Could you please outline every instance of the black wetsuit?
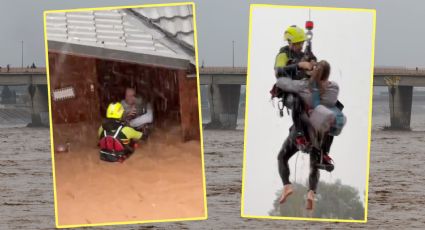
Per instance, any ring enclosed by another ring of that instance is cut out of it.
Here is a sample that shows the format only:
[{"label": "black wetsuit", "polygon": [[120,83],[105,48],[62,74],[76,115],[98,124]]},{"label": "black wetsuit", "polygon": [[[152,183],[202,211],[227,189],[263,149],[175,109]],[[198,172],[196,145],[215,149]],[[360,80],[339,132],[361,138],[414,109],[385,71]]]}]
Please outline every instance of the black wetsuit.
[{"label": "black wetsuit", "polygon": [[[284,142],[278,155],[278,168],[280,176],[284,185],[291,184],[289,180],[290,172],[288,162],[291,157],[298,151],[297,147],[295,143],[295,139],[296,133],[293,125],[290,129],[289,135]],[[320,154],[317,149],[313,149],[310,154],[310,166],[309,185],[309,189],[315,192],[317,188],[318,180],[319,182],[320,173],[317,165],[320,161]]]}]

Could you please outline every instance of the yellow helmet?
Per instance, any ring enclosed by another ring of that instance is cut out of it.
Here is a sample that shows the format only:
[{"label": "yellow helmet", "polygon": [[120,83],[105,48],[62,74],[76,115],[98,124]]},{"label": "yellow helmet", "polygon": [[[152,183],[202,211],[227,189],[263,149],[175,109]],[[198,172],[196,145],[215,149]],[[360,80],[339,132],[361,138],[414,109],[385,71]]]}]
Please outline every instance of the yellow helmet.
[{"label": "yellow helmet", "polygon": [[108,109],[107,107],[106,117],[108,118],[121,119],[122,115],[123,117],[124,109],[121,103],[117,102],[118,103],[113,103],[109,104]]},{"label": "yellow helmet", "polygon": [[306,39],[306,35],[303,29],[294,25],[289,27],[288,27],[284,34],[284,39],[292,43],[304,42]]}]

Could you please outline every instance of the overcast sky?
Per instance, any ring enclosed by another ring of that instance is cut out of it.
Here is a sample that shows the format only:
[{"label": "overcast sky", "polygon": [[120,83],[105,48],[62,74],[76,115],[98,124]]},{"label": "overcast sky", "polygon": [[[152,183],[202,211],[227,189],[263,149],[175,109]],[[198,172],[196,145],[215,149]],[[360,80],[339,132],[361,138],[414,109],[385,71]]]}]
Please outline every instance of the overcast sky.
[{"label": "overcast sky", "polygon": [[[322,1],[316,0],[280,1],[210,0],[195,1],[197,8],[198,41],[199,47],[199,61],[204,60],[206,66],[232,66],[232,40],[236,40],[235,65],[240,66],[246,66],[247,58],[247,48],[249,3],[261,3],[297,5],[327,6],[365,8],[377,8],[376,65],[394,66],[425,67],[424,57],[425,53],[425,47],[422,43],[425,39],[425,31],[420,27],[425,20],[424,8],[425,2],[420,0],[401,1],[397,0],[383,0],[379,1],[361,0],[330,0]],[[34,61],[39,67],[45,64],[44,52],[42,12],[45,10],[122,5],[136,5],[149,3],[170,2],[174,1],[118,0],[45,0],[35,1],[16,0],[12,1],[3,1],[0,10],[0,26],[1,30],[0,37],[0,66],[10,64],[14,66],[21,66],[21,40],[24,40],[24,66],[29,65]]]}]

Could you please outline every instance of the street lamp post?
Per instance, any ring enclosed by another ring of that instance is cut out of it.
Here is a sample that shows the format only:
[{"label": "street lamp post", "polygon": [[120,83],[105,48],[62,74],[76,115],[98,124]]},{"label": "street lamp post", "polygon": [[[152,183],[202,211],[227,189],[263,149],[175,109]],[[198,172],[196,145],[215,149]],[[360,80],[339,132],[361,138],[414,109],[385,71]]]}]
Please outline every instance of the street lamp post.
[{"label": "street lamp post", "polygon": [[232,66],[234,69],[234,45],[235,41],[233,39],[232,44]]},{"label": "street lamp post", "polygon": [[22,39],[21,44],[21,68],[23,68],[23,53],[24,55],[23,46],[24,42]]}]

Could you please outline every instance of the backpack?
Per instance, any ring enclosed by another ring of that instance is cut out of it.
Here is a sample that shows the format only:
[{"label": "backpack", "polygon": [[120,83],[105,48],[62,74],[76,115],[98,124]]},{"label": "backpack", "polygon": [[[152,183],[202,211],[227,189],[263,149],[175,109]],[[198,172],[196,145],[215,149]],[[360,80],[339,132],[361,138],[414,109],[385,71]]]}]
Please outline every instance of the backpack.
[{"label": "backpack", "polygon": [[335,107],[334,107],[330,109],[333,111],[335,118],[333,122],[330,127],[329,134],[329,135],[334,136],[338,136],[341,132],[346,122],[346,118],[345,116],[339,108]]},{"label": "backpack", "polygon": [[127,158],[129,154],[128,154],[124,145],[117,137],[123,127],[122,124],[111,137],[111,135],[107,135],[107,133],[104,129],[104,137],[101,138],[99,142],[100,150],[100,159],[105,161],[112,162],[122,162]]},{"label": "backpack", "polygon": [[313,83],[313,91],[312,95],[313,103],[313,111],[310,117],[310,121],[312,125],[317,131],[322,132],[329,132],[329,136],[338,136],[341,132],[346,122],[346,118],[342,111],[343,105],[338,101],[336,105],[330,108],[326,107],[327,106],[320,105],[320,94],[318,89],[316,83]]}]

